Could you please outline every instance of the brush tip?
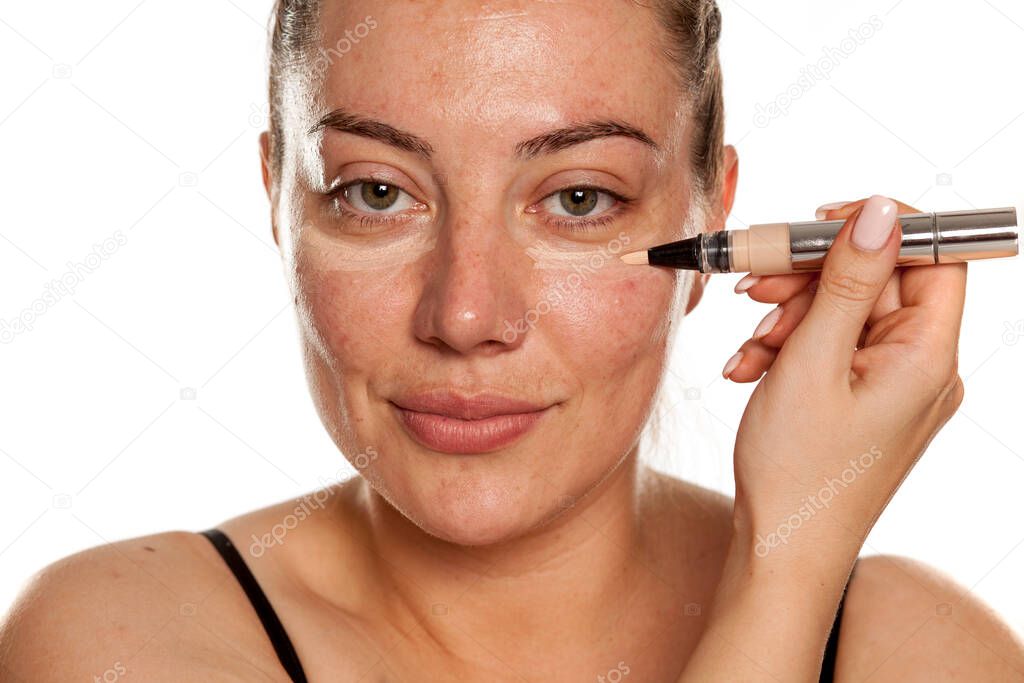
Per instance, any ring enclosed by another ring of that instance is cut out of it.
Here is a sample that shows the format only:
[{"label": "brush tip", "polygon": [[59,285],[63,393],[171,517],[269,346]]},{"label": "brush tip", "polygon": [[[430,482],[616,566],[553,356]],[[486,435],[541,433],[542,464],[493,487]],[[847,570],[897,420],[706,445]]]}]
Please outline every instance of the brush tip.
[{"label": "brush tip", "polygon": [[619,258],[627,264],[636,265],[646,265],[649,263],[647,250],[642,250],[624,254]]}]

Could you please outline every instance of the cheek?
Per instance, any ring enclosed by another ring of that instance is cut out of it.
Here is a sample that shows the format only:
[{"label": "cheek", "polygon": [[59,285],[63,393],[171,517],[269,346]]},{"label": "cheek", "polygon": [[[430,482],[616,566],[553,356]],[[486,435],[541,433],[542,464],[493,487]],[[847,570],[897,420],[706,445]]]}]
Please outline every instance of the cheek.
[{"label": "cheek", "polygon": [[673,315],[672,309],[677,282],[675,274],[661,269],[632,268],[638,272],[625,275],[619,273],[603,277],[599,274],[580,283],[555,310],[551,325],[552,343],[562,347],[564,358],[580,369],[579,377],[592,377],[604,380],[628,372],[647,358],[651,367],[660,368],[666,338]]},{"label": "cheek", "polygon": [[299,305],[303,320],[330,364],[342,370],[368,369],[399,353],[401,340],[397,335],[407,327],[401,322],[409,317],[405,268],[355,271],[334,268],[332,260],[302,253],[296,260]]}]

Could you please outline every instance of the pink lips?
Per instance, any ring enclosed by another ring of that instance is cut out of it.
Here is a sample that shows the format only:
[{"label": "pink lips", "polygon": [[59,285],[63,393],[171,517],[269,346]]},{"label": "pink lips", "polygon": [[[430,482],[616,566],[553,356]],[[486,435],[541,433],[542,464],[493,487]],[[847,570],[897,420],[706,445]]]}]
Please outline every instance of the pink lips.
[{"label": "pink lips", "polygon": [[493,394],[482,394],[466,398],[447,390],[438,390],[404,397],[393,402],[403,425],[412,438],[428,448],[442,452],[456,454],[486,453],[510,444],[530,430],[551,406],[543,405]]}]

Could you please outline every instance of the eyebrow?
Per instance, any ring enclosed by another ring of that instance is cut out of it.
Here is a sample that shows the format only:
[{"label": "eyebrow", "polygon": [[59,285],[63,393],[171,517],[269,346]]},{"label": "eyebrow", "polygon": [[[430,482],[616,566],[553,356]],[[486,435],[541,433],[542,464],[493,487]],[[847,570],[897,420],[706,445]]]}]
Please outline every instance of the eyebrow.
[{"label": "eyebrow", "polygon": [[616,136],[622,136],[634,139],[649,147],[655,152],[661,151],[658,146],[649,135],[640,129],[627,123],[611,119],[601,119],[562,127],[519,143],[515,146],[515,153],[518,158],[528,160],[546,154],[554,153],[575,145],[592,140]]},{"label": "eyebrow", "polygon": [[434,150],[429,142],[415,135],[401,130],[383,122],[348,112],[343,109],[336,109],[323,117],[307,132],[311,135],[323,129],[332,129],[379,141],[406,151],[414,153],[429,160]]},{"label": "eyebrow", "polygon": [[[577,124],[572,124],[539,135],[519,143],[514,148],[514,155],[521,160],[529,160],[545,154],[551,154],[588,141],[615,136],[621,136],[637,140],[656,152],[660,152],[659,146],[643,130],[624,122],[613,119],[599,119]],[[359,115],[339,108],[323,116],[307,133],[313,134],[323,129],[331,129],[352,134],[379,141],[429,160],[435,151],[429,142],[422,138],[378,120]]]}]

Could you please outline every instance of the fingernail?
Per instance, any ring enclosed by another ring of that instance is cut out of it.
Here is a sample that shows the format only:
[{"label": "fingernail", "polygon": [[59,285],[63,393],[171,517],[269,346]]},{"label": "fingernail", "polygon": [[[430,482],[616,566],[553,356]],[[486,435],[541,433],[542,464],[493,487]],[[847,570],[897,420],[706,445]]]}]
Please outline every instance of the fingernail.
[{"label": "fingernail", "polygon": [[878,195],[873,195],[863,206],[853,230],[851,239],[855,246],[863,250],[876,251],[882,248],[886,243],[893,230],[897,213],[897,205],[891,199]]},{"label": "fingernail", "polygon": [[758,325],[753,335],[753,339],[758,339],[770,333],[782,315],[783,311],[782,306],[778,306],[766,315]]},{"label": "fingernail", "polygon": [[743,356],[743,351],[737,351],[726,363],[723,370],[723,377],[728,379],[730,374],[737,368],[741,361]]},{"label": "fingernail", "polygon": [[826,217],[826,211],[838,209],[852,202],[848,201],[841,201],[839,202],[834,202],[822,205],[816,209],[815,214],[817,220],[824,220]]},{"label": "fingernail", "polygon": [[734,290],[735,293],[739,294],[745,292],[753,286],[760,280],[760,276],[749,274],[747,274],[736,283]]}]

